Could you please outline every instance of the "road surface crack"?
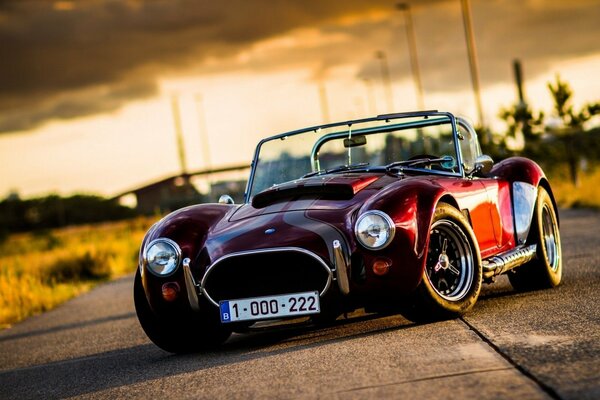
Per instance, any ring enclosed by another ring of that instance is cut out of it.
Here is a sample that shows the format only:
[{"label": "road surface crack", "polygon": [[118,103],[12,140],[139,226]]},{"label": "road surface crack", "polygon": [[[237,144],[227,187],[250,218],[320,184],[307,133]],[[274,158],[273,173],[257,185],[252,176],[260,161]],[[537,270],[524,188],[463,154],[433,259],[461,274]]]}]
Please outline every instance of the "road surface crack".
[{"label": "road surface crack", "polygon": [[428,376],[420,378],[409,379],[395,382],[385,383],[374,385],[364,386],[347,389],[335,392],[335,394],[347,393],[360,391],[372,389],[396,386],[426,381],[442,379],[477,374],[486,374],[491,372],[504,371],[509,368],[489,368],[491,369],[478,370],[474,370],[464,371],[456,373],[445,374]]},{"label": "road surface crack", "polygon": [[514,360],[506,353],[503,351],[496,345],[477,328],[462,317],[459,319],[484,342],[518,371],[536,384],[543,391],[553,399],[562,400],[556,391]]}]

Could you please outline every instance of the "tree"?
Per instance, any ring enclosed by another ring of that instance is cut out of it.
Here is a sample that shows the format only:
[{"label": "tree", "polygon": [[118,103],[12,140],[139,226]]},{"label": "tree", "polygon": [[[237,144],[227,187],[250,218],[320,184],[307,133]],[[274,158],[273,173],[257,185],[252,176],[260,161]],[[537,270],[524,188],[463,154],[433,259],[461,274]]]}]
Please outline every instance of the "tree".
[{"label": "tree", "polygon": [[600,113],[600,103],[592,103],[586,104],[578,113],[574,113],[573,106],[570,104],[573,92],[568,83],[561,80],[559,74],[556,77],[556,83],[554,87],[552,83],[548,83],[548,87],[552,95],[554,102],[554,110],[557,116],[561,121],[564,127],[570,127],[579,130],[583,130],[583,124],[596,115]]},{"label": "tree", "polygon": [[583,106],[579,111],[575,111],[571,103],[573,95],[573,91],[568,83],[564,81],[557,74],[555,83],[549,82],[548,87],[554,103],[552,112],[548,117],[541,111],[536,113],[525,103],[521,101],[508,108],[501,109],[499,115],[507,124],[507,130],[504,136],[499,140],[501,152],[510,153],[507,147],[508,138],[518,139],[522,137],[524,144],[524,148],[517,152],[534,159],[544,161],[550,165],[556,165],[563,161],[567,162],[570,179],[574,185],[579,185],[579,177],[578,170],[581,157],[586,157],[597,160],[597,139],[593,136],[589,136],[585,129],[585,123],[596,115],[600,114],[600,103],[589,103]]},{"label": "tree", "polygon": [[543,133],[544,113],[540,111],[536,114],[525,102],[518,102],[511,107],[500,109],[499,117],[506,122],[508,129],[504,137],[504,147],[508,147],[506,140],[509,137],[518,141],[520,134],[525,145],[531,145],[535,142],[539,141]]},{"label": "tree", "polygon": [[552,125],[546,124],[546,130],[559,138],[563,141],[565,149],[570,178],[575,187],[579,185],[579,175],[578,171],[580,160],[579,141],[576,140],[577,134],[585,131],[584,124],[593,117],[600,113],[600,103],[591,103],[584,105],[580,112],[575,112],[571,103],[573,92],[569,84],[561,80],[557,73],[555,85],[548,83],[548,87],[554,101],[554,115],[558,124]]}]

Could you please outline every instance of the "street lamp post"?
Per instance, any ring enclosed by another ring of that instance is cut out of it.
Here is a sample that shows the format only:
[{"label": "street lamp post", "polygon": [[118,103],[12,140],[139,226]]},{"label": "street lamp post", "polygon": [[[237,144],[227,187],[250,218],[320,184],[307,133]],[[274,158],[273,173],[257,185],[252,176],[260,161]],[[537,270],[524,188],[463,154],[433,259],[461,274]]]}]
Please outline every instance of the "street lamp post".
[{"label": "street lamp post", "polygon": [[183,139],[183,133],[182,129],[178,95],[174,94],[171,97],[171,105],[175,132],[178,152],[181,170],[181,174],[183,175],[187,174],[187,165],[186,160],[185,149]]},{"label": "street lamp post", "polygon": [[319,81],[318,87],[319,93],[320,104],[323,124],[327,124],[331,122],[330,120],[329,105],[326,87],[323,81]]},{"label": "street lamp post", "polygon": [[483,113],[480,90],[479,69],[472,23],[470,1],[468,0],[461,0],[461,4],[465,34],[470,70],[471,79],[474,93],[479,122],[480,127],[484,127],[485,123]]},{"label": "street lamp post", "polygon": [[397,8],[404,13],[406,33],[412,74],[415,87],[417,106],[420,111],[425,109],[422,83],[420,73],[418,61],[416,41],[413,23],[409,5],[405,3],[397,3]]},{"label": "street lamp post", "polygon": [[386,94],[386,98],[388,110],[386,112],[390,113],[394,112],[393,96],[390,76],[389,67],[386,54],[384,51],[378,50],[375,55],[380,61],[380,67],[382,80],[384,85],[384,89]]},{"label": "street lamp post", "polygon": [[363,82],[365,86],[367,95],[368,105],[368,110],[370,115],[374,115],[377,111],[376,102],[375,97],[373,93],[373,89],[372,85],[371,80],[367,78],[363,78]]},{"label": "street lamp post", "polygon": [[207,128],[206,123],[206,115],[204,109],[204,100],[201,94],[197,93],[194,98],[196,103],[196,109],[198,116],[198,124],[203,156],[204,160],[204,164],[207,170],[209,170],[212,168],[210,154],[210,148]]}]

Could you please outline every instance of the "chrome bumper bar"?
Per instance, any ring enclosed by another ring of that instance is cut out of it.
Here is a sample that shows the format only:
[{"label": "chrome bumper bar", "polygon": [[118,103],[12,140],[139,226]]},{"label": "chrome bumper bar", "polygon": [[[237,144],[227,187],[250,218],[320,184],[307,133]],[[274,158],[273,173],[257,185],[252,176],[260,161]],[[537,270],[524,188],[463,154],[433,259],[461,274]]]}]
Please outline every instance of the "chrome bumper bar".
[{"label": "chrome bumper bar", "polygon": [[193,311],[200,312],[200,308],[198,294],[198,286],[195,282],[190,268],[190,258],[185,258],[182,263],[183,265],[183,270],[188,300]]},{"label": "chrome bumper bar", "polygon": [[343,295],[347,295],[350,291],[349,282],[349,267],[346,260],[340,241],[334,239],[333,244],[333,249],[335,269],[335,275],[338,286],[340,291]]}]

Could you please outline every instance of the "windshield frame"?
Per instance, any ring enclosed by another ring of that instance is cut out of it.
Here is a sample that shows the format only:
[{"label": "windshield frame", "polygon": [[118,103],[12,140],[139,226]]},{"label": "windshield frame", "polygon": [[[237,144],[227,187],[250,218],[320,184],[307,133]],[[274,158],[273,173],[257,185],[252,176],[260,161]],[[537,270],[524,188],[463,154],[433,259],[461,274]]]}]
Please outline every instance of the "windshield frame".
[{"label": "windshield frame", "polygon": [[[452,173],[437,171],[431,171],[437,175],[463,177],[465,173],[464,169],[461,150],[459,141],[460,137],[457,126],[458,121],[452,113],[433,110],[427,111],[409,112],[379,115],[375,117],[318,125],[291,131],[268,137],[263,139],[257,144],[252,161],[250,175],[246,187],[244,197],[244,202],[248,204],[251,200],[250,195],[262,146],[267,142],[301,134],[309,132],[315,132],[319,130],[345,126],[351,128],[355,125],[371,122],[382,121],[389,122],[393,120],[398,120],[399,122],[388,127],[368,127],[351,131],[356,134],[373,133],[378,133],[401,126],[411,127],[428,126],[433,124],[426,118],[440,116],[438,117],[447,117],[451,126],[457,161],[458,173]],[[341,137],[348,132],[334,132],[323,136],[316,140],[311,157],[311,162],[314,168],[314,162],[315,150],[318,150],[322,144],[329,140]],[[424,119],[420,121],[413,121],[403,124],[400,121],[405,118],[423,117]],[[442,124],[439,120],[437,124]]]}]

